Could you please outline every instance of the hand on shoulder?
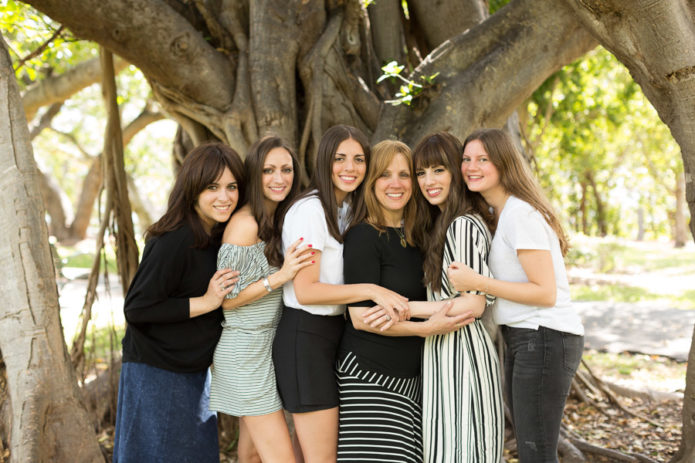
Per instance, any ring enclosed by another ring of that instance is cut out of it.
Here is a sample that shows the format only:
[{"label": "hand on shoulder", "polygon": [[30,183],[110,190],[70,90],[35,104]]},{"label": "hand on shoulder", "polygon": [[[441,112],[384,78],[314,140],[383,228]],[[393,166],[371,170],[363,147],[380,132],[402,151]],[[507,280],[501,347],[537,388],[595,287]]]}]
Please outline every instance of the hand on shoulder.
[{"label": "hand on shoulder", "polygon": [[222,242],[242,246],[249,246],[258,242],[258,225],[251,212],[250,205],[245,205],[233,214],[228,223],[225,229]]}]

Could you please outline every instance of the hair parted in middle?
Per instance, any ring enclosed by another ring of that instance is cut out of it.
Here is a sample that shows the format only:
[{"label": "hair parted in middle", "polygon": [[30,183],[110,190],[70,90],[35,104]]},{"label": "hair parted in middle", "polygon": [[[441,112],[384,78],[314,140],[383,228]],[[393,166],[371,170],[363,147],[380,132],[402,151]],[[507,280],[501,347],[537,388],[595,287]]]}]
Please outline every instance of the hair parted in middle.
[{"label": "hair parted in middle", "polygon": [[[500,183],[506,192],[528,203],[540,213],[555,232],[558,238],[563,257],[569,249],[569,241],[557,216],[551,204],[546,197],[541,187],[535,178],[528,164],[514,144],[510,136],[501,129],[486,128],[474,131],[466,139],[463,145],[464,149],[467,144],[475,140],[480,141],[491,162],[498,170]],[[482,206],[476,206],[477,210]]]},{"label": "hair parted in middle", "polygon": [[[417,196],[418,206],[418,212],[416,227],[416,241],[423,250],[425,255],[423,266],[425,283],[434,291],[441,291],[441,281],[443,254],[447,229],[455,218],[467,214],[477,213],[474,202],[485,202],[480,195],[467,195],[463,185],[463,180],[461,170],[463,147],[459,139],[448,132],[438,132],[426,136],[419,142],[413,152],[415,171],[429,167],[442,166],[451,174],[450,190],[443,208],[430,205],[422,194]],[[494,218],[488,213],[482,217],[489,227]]]},{"label": "hair parted in middle", "polygon": [[[369,170],[370,148],[368,140],[362,131],[357,128],[346,125],[335,125],[325,132],[320,141],[316,157],[316,164],[308,188],[297,197],[292,203],[316,193],[320,201],[324,212],[329,233],[333,238],[342,243],[344,234],[349,228],[363,220],[366,216],[366,209],[363,196],[364,182],[345,199],[351,203],[348,225],[342,234],[338,222],[338,207],[332,179],[332,170],[338,148],[343,141],[351,139],[357,142],[361,147],[365,156],[367,171]],[[276,223],[281,230],[284,220],[284,214],[291,205],[284,209],[281,219]]]},{"label": "hair parted in middle", "polygon": [[[405,143],[394,140],[385,140],[376,144],[372,149],[370,166],[364,181],[364,199],[367,211],[367,222],[381,232],[385,231],[385,218],[383,209],[376,196],[374,189],[376,182],[396,156],[401,155],[405,158],[408,165],[411,182],[415,183],[412,152]],[[403,217],[403,227],[406,240],[410,246],[414,245],[414,233],[417,210],[415,199],[411,197],[404,208]],[[419,194],[419,188],[413,183],[412,190],[412,195]]]},{"label": "hair parted in middle", "polygon": [[[283,259],[281,246],[277,246],[278,241],[281,241],[281,228],[275,226],[279,216],[287,204],[291,203],[300,191],[301,185],[301,172],[298,160],[292,148],[280,137],[273,135],[269,135],[260,139],[252,145],[247,154],[244,163],[246,179],[246,185],[245,196],[258,227],[258,238],[266,243],[265,255],[271,265],[281,266]],[[263,171],[267,154],[275,148],[281,148],[288,152],[292,160],[293,180],[290,190],[285,199],[278,204],[272,215],[268,214],[265,205],[265,196],[263,190]]]}]

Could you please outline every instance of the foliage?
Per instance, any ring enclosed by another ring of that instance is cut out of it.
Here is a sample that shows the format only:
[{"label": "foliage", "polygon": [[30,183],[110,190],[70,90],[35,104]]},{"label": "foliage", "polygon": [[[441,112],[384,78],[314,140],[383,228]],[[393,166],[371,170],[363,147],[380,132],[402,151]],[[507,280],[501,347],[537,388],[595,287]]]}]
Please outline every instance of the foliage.
[{"label": "foliage", "polygon": [[532,95],[523,111],[525,116],[524,131],[527,151],[532,158],[541,183],[573,230],[591,234],[624,236],[637,236],[640,209],[645,219],[647,236],[655,238],[670,233],[670,217],[675,211],[675,178],[683,169],[678,146],[626,69],[606,50],[598,48],[552,76]]},{"label": "foliage", "polygon": [[[18,63],[31,55],[31,58],[22,62],[21,66],[15,65],[16,76],[21,89],[47,76],[63,73],[78,62],[97,56],[97,48],[94,43],[76,40],[67,29],[60,30],[60,25],[43,14],[23,3],[12,0],[1,0],[0,5],[0,27],[8,44],[13,62]],[[48,42],[58,32],[57,36]]]},{"label": "foliage", "polygon": [[439,73],[424,76],[420,76],[418,81],[411,80],[401,75],[401,73],[406,66],[400,65],[395,61],[391,61],[381,68],[383,73],[377,80],[377,84],[386,79],[393,81],[399,80],[403,83],[399,86],[399,91],[395,94],[396,98],[385,102],[396,106],[403,104],[410,106],[414,99],[422,95],[423,91],[434,86],[434,81]]}]

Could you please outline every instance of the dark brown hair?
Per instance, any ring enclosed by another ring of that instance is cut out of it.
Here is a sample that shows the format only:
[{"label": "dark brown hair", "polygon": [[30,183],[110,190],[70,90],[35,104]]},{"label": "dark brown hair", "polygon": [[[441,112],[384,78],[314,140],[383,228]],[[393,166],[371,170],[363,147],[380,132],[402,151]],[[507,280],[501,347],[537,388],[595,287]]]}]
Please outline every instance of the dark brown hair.
[{"label": "dark brown hair", "polygon": [[[403,155],[408,165],[409,173],[412,184],[413,195],[417,187],[414,175],[412,153],[409,147],[400,141],[390,140],[385,140],[372,147],[370,166],[365,180],[364,199],[367,210],[367,222],[379,231],[384,232],[385,221],[383,209],[376,196],[374,189],[375,184],[392,161],[398,154]],[[417,212],[417,208],[415,200],[412,196],[404,208],[403,214],[404,232],[406,240],[411,246],[415,242],[413,237]]]},{"label": "dark brown hair", "polygon": [[464,147],[473,140],[477,140],[481,142],[491,162],[498,170],[500,183],[506,192],[528,203],[540,213],[555,232],[558,238],[563,257],[569,249],[569,241],[557,216],[531,171],[528,164],[521,154],[514,145],[509,135],[504,130],[487,128],[475,131],[467,137],[464,143]]},{"label": "dark brown hair", "polygon": [[[291,203],[299,192],[301,185],[301,172],[297,158],[293,150],[279,136],[266,136],[255,143],[250,149],[244,161],[246,180],[246,199],[252,214],[258,225],[258,238],[266,243],[265,255],[271,265],[281,267],[283,260],[281,241],[281,228],[274,226],[284,205]],[[294,175],[292,184],[289,192],[285,199],[278,204],[272,216],[268,214],[265,205],[265,196],[263,190],[263,171],[267,154],[275,148],[281,148],[287,151],[291,157],[293,171]]]},{"label": "dark brown hair", "polygon": [[[277,221],[277,226],[282,229],[285,213],[290,206],[300,199],[316,194],[321,203],[330,235],[339,242],[344,241],[338,222],[338,209],[332,179],[332,171],[336,153],[339,146],[343,141],[351,139],[359,143],[365,156],[367,170],[369,169],[370,149],[367,137],[357,128],[346,125],[337,125],[328,129],[322,137],[318,148],[315,168],[308,188],[291,202],[282,212],[282,220]],[[352,226],[364,220],[366,216],[366,208],[363,197],[364,182],[345,199],[351,203],[346,231]],[[312,192],[317,189],[317,193]]]},{"label": "dark brown hair", "polygon": [[[452,177],[450,187],[445,206],[442,210],[428,203],[422,194],[417,197],[419,213],[416,228],[416,241],[421,247],[425,254],[424,265],[424,281],[434,291],[441,291],[442,269],[443,255],[447,229],[454,219],[459,216],[478,212],[472,203],[477,202],[485,203],[481,196],[467,195],[463,187],[463,180],[461,172],[461,165],[463,148],[459,139],[447,132],[438,132],[427,136],[419,142],[414,151],[413,157],[416,172],[420,169],[441,165],[448,170]],[[489,212],[482,217],[487,222],[493,220]]]},{"label": "dark brown hair", "polygon": [[239,200],[237,205],[243,201],[244,173],[243,162],[234,149],[221,143],[206,143],[195,148],[187,154],[177,176],[168,201],[167,210],[163,216],[146,230],[145,235],[146,240],[180,228],[184,222],[188,223],[194,234],[194,247],[202,248],[214,243],[218,242],[224,229],[224,223],[219,223],[214,226],[210,234],[207,233],[195,208],[199,196],[208,186],[216,181],[223,172],[225,168],[229,169],[236,181],[239,191]]}]

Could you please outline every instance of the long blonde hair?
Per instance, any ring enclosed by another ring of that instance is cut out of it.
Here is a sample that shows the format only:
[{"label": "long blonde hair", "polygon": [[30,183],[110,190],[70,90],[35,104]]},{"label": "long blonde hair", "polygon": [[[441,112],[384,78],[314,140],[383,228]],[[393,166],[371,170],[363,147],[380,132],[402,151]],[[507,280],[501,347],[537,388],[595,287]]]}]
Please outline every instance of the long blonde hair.
[{"label": "long blonde hair", "polygon": [[[374,189],[375,183],[396,156],[400,154],[404,156],[408,165],[411,182],[415,184],[412,153],[409,147],[400,141],[392,140],[385,140],[378,143],[372,148],[370,164],[367,176],[364,182],[364,200],[367,211],[367,222],[381,232],[385,231],[385,218],[382,207],[377,198]],[[411,245],[415,245],[413,236],[417,211],[415,200],[412,196],[404,208],[403,218],[405,239]],[[412,185],[413,195],[418,185]]]},{"label": "long blonde hair", "polygon": [[506,192],[528,203],[542,214],[549,225],[555,232],[559,240],[561,250],[564,257],[569,249],[569,241],[554,210],[521,154],[516,148],[508,134],[499,129],[488,128],[476,130],[466,138],[463,145],[464,149],[469,142],[476,140],[481,142],[492,164],[497,168],[501,185]]}]

